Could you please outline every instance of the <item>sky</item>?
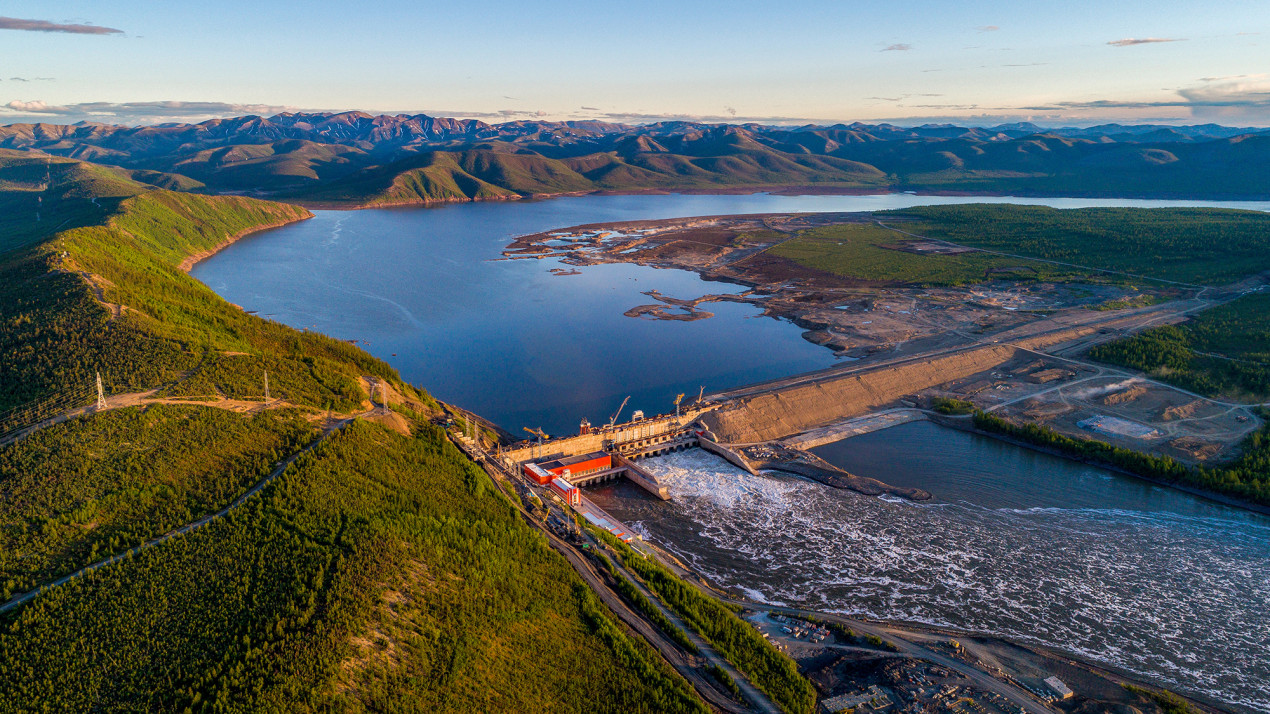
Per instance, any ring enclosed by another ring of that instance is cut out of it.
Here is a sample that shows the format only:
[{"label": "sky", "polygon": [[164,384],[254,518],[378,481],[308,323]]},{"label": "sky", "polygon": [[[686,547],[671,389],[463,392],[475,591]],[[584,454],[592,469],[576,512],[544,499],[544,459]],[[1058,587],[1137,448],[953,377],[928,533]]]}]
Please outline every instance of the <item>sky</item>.
[{"label": "sky", "polygon": [[466,3],[387,0],[357,3],[312,0],[67,2],[8,0],[0,4],[0,125],[20,122],[145,124],[286,111],[361,111],[475,118],[487,121],[589,119],[635,123],[666,119],[787,124],[887,121],[906,125],[936,122],[982,125],[1026,121],[1051,126],[1115,122],[1270,126],[1270,3],[1265,0],[1145,1],[864,0],[575,2],[571,0]]}]

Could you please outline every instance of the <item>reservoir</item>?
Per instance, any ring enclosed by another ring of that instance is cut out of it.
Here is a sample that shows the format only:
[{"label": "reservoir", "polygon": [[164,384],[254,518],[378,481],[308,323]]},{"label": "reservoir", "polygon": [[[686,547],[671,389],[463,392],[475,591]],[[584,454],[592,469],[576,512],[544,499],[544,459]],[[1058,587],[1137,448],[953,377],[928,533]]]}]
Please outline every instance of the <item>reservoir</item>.
[{"label": "reservoir", "polygon": [[1270,711],[1270,517],[1235,509],[1127,477],[926,422],[915,422],[818,447],[817,455],[854,473],[933,492],[933,502],[919,503],[870,497],[777,473],[752,476],[699,449],[643,461],[668,486],[674,501],[663,503],[620,481],[588,491],[593,501],[718,584],[758,600],[883,619],[939,625],[1039,644],[1111,665],[1177,691],[1202,694],[1254,711]]},{"label": "reservoir", "polygon": [[712,303],[714,318],[692,322],[637,319],[622,314],[631,307],[656,302],[642,292],[655,289],[677,299],[743,291],[740,286],[704,281],[693,273],[632,265],[592,266],[575,275],[552,275],[558,259],[501,261],[501,252],[514,236],[588,223],[712,215],[805,211],[867,211],[941,203],[1002,202],[1043,204],[1059,207],[1205,205],[1270,210],[1270,202],[1190,202],[1090,199],[1032,199],[918,196],[909,194],[850,196],[668,195],[566,197],[551,200],[449,204],[440,207],[318,212],[314,219],[247,237],[195,266],[191,273],[229,301],[285,324],[354,341],[442,400],[470,409],[519,435],[522,427],[539,427],[554,435],[574,432],[583,417],[597,424],[608,420],[626,395],[632,396],[624,414],[640,408],[649,414],[670,412],[675,394],[720,390],[834,365],[833,352],[802,339],[800,327],[760,315],[759,309],[746,304]]}]

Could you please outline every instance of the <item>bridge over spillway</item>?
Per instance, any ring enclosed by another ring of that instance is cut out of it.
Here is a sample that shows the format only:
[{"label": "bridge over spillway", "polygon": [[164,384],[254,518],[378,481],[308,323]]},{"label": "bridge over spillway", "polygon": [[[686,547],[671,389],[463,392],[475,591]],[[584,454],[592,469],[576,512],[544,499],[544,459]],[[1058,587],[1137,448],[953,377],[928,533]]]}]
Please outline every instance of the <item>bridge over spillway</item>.
[{"label": "bridge over spillway", "polygon": [[601,452],[611,457],[611,465],[606,468],[578,473],[566,472],[563,478],[575,486],[584,486],[624,477],[663,500],[669,500],[668,490],[658,482],[655,476],[637,464],[636,460],[698,446],[701,428],[696,422],[701,415],[714,409],[714,404],[685,410],[678,414],[663,415],[595,428],[584,425],[577,435],[524,443],[503,451],[501,457],[507,466],[519,470],[529,463],[546,465],[555,462],[565,465],[570,458]]}]

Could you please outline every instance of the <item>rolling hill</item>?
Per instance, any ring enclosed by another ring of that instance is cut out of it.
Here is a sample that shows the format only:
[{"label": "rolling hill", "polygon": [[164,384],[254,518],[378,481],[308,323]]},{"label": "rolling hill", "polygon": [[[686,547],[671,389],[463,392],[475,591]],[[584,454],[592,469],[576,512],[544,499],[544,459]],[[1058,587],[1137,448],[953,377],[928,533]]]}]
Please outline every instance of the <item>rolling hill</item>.
[{"label": "rolling hill", "polygon": [[1205,125],[1187,127],[1108,125],[1083,129],[1044,129],[1026,123],[993,127],[852,125],[777,127],[754,124],[720,125],[675,121],[633,126],[592,121],[487,123],[416,115],[374,116],[360,112],[320,114],[285,113],[266,118],[254,116],[155,126],[16,124],[0,128],[0,148],[39,152],[116,167],[133,179],[175,190],[248,194],[316,204],[359,205],[497,199],[594,191],[690,190],[798,187],[813,190],[900,190],[1063,195],[1255,198],[1270,194],[1270,179],[1260,168],[1270,156],[1270,132]]},{"label": "rolling hill", "polygon": [[[248,198],[177,193],[134,181],[115,170],[72,159],[0,151],[0,201],[5,229],[0,250],[0,381],[3,385],[0,438],[0,600],[34,594],[0,609],[0,711],[359,711],[708,712],[690,686],[643,640],[629,633],[540,533],[530,528],[484,472],[452,445],[437,422],[441,406],[384,364],[346,343],[254,317],[225,302],[180,269],[187,260],[246,232],[308,217],[301,207]],[[14,414],[40,418],[93,401],[92,381],[99,372],[111,393],[106,411],[88,409],[11,440]],[[369,411],[367,384],[375,382],[393,408]],[[40,587],[91,564],[101,566],[54,587]],[[267,368],[274,399],[266,404],[259,375]]]}]

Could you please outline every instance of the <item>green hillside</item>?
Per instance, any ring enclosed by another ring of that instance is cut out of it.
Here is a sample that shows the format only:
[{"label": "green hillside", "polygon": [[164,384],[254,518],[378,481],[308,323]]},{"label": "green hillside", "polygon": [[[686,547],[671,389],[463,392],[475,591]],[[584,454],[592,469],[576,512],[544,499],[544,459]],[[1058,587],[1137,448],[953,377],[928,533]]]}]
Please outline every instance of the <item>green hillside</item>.
[{"label": "green hillside", "polygon": [[567,564],[522,523],[508,503],[488,489],[485,475],[462,457],[436,427],[421,425],[415,437],[403,437],[372,424],[357,423],[304,457],[279,480],[231,516],[53,590],[18,611],[0,631],[0,711],[23,711],[27,702],[49,711],[124,711],[311,712],[341,711],[705,713],[689,687],[643,642],[625,635]]},{"label": "green hillside", "polygon": [[897,249],[907,236],[875,225],[867,224],[841,224],[802,231],[797,236],[770,249],[768,254],[789,259],[809,269],[871,284],[906,284],[932,286],[948,286],[978,284],[996,275],[1043,280],[1061,280],[1084,275],[1082,271],[1062,268],[1048,264],[976,252],[949,255],[919,254]]},{"label": "green hillside", "polygon": [[1104,208],[1058,209],[1041,206],[968,204],[918,207],[889,213],[916,223],[887,223],[908,232],[977,248],[1192,284],[1221,285],[1270,269],[1270,213],[1204,208]]},{"label": "green hillside", "polygon": [[853,188],[886,186],[886,175],[871,166],[832,157],[791,157],[762,147],[733,149],[721,156],[695,157],[656,152],[642,152],[628,155],[612,152],[556,159],[512,147],[492,146],[459,152],[430,152],[393,163],[371,167],[311,189],[285,194],[288,199],[303,202],[361,205],[514,198],[551,194],[607,190],[698,189],[745,186],[757,188],[791,185],[816,185]]},{"label": "green hillside", "polygon": [[[195,402],[130,406],[72,418],[0,447],[0,580],[6,598],[111,556],[124,556],[0,614],[0,712],[53,711],[349,711],[706,712],[693,691],[645,642],[628,634],[572,570],[433,424],[437,403],[401,380],[391,368],[348,344],[250,316],[225,302],[179,269],[184,261],[246,231],[307,217],[299,207],[236,197],[212,197],[163,191],[78,162],[0,155],[0,201],[21,206],[33,195],[46,197],[40,221],[29,217],[0,254],[0,375],[6,406],[53,405],[0,414],[7,431],[21,415],[47,416],[85,396],[97,371],[113,390],[196,397]],[[393,428],[360,420],[326,421],[362,412],[367,397],[362,377],[381,378],[393,387],[396,415],[377,418]],[[281,475],[225,516],[132,554],[127,550],[231,504],[271,472]],[[268,367],[279,407],[264,409],[256,379]]]},{"label": "green hillside", "polygon": [[1089,356],[1099,360],[1144,371],[1157,378],[1205,395],[1263,401],[1270,399],[1270,294],[1252,294],[1200,313],[1192,319],[1179,325],[1158,327],[1093,349]]},{"label": "green hillside", "polygon": [[[189,277],[178,267],[188,256],[207,251],[243,232],[305,218],[309,212],[294,206],[237,197],[211,197],[169,192],[126,180],[109,171],[77,162],[54,163],[65,177],[39,223],[30,221],[8,248],[44,241],[0,255],[0,276],[8,299],[0,303],[0,319],[7,327],[0,335],[0,382],[10,386],[0,397],[0,410],[74,389],[100,373],[112,391],[132,391],[157,387],[213,371],[234,373],[220,378],[227,396],[246,396],[231,384],[233,375],[260,375],[265,368],[275,368],[274,393],[295,403],[319,407],[348,408],[365,398],[358,381],[363,374],[393,379],[391,368],[348,344],[318,334],[304,333],[244,314]],[[34,170],[27,161],[0,159],[0,177]],[[0,202],[30,204],[30,188],[0,192]],[[44,225],[70,225],[49,239]],[[226,352],[241,353],[226,370]]]}]

